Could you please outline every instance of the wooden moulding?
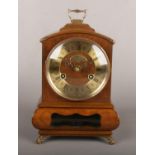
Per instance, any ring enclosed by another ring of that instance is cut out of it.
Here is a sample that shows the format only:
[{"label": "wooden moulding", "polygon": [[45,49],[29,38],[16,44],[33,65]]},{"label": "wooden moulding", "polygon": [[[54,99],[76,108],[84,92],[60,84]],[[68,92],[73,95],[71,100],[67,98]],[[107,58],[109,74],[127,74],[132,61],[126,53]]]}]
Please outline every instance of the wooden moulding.
[{"label": "wooden moulding", "polygon": [[60,36],[64,34],[75,33],[76,35],[76,33],[91,34],[92,36],[94,35],[98,37],[106,40],[110,43],[113,44],[115,43],[113,39],[110,38],[105,35],[98,33],[96,33],[94,29],[87,24],[76,24],[71,23],[67,24],[63,27],[59,30],[61,31],[51,34],[50,34],[40,39],[40,42],[43,42],[53,37]]},{"label": "wooden moulding", "polygon": [[[78,130],[98,130],[107,131],[111,131],[117,128],[119,124],[119,121],[118,116],[115,110],[113,109],[106,109],[100,108],[102,109],[90,108],[82,108],[84,109],[78,108],[42,108],[38,108],[35,112],[35,113],[32,119],[32,122],[35,128],[42,130],[56,130],[54,129],[61,130],[71,130],[69,129]],[[65,115],[79,114],[85,116],[89,116],[95,114],[99,114],[101,118],[100,122],[101,124],[99,128],[89,127],[84,127],[76,128],[68,126],[56,127],[52,127],[51,124],[52,120],[51,116],[55,113]]]},{"label": "wooden moulding", "polygon": [[87,131],[89,130],[84,131],[80,130],[82,131],[78,130],[39,130],[39,134],[41,135],[52,136],[92,136],[90,137],[95,136],[108,136],[112,135],[112,132],[110,131],[94,131],[96,130],[92,131]]},{"label": "wooden moulding", "polygon": [[94,102],[96,103],[84,102],[63,102],[59,103],[53,102],[51,104],[48,102],[43,102],[39,103],[38,107],[43,108],[60,108],[58,107],[65,108],[102,108],[106,109],[110,108],[114,108],[114,106],[110,103],[104,102],[106,103],[100,103]]}]

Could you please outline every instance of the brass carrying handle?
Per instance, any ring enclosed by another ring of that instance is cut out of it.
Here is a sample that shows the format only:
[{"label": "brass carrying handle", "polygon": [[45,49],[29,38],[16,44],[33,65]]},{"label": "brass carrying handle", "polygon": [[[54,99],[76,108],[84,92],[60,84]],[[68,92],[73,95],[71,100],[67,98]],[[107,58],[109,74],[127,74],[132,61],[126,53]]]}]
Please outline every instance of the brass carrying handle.
[{"label": "brass carrying handle", "polygon": [[[76,9],[74,10],[68,9],[68,16],[70,19],[72,23],[74,20],[80,20],[82,23],[86,17],[86,12],[87,10],[86,9],[82,10]],[[82,19],[76,19],[72,18],[71,14],[70,16],[71,13],[83,13]]]}]

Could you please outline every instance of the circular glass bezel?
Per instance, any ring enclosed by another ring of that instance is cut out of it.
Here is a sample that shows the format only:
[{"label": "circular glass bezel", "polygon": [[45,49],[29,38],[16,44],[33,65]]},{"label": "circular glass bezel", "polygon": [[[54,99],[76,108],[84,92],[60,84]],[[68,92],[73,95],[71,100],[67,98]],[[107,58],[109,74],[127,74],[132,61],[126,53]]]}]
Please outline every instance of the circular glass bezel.
[{"label": "circular glass bezel", "polygon": [[[106,85],[109,79],[111,72],[111,67],[110,62],[105,50],[97,43],[95,41],[88,39],[80,37],[71,37],[73,38],[66,39],[60,42],[53,47],[50,51],[46,59],[45,63],[46,71],[45,69],[46,78],[48,82],[48,83],[54,92],[60,96],[66,99],[74,101],[80,101],[89,99],[95,96],[101,92]],[[81,98],[73,98],[69,97],[66,95],[60,90],[59,90],[52,80],[49,72],[49,67],[50,57],[56,48],[65,43],[70,41],[74,41],[72,40],[76,40],[85,41],[91,43],[97,46],[101,51],[105,57],[107,62],[107,70],[108,70],[106,74],[106,76],[98,88],[94,91],[85,97]]]}]

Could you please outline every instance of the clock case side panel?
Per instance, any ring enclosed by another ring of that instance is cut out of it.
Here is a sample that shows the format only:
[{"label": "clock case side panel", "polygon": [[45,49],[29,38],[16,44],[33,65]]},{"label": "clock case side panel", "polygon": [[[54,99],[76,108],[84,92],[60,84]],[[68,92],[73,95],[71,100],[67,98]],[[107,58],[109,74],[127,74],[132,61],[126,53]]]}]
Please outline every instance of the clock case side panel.
[{"label": "clock case side panel", "polygon": [[[60,33],[61,34],[54,35],[43,41],[42,42],[42,98],[40,106],[42,107],[46,107],[54,105],[60,103],[72,103],[77,102],[77,101],[73,101],[67,100],[61,97],[54,92],[49,85],[47,80],[46,77],[46,73],[45,62],[49,53],[54,46],[60,42],[71,38],[79,38],[88,39],[97,43],[98,44],[105,50],[110,62],[110,66],[112,69],[112,47],[113,43],[108,40],[107,39],[107,38],[102,37],[96,33],[91,34],[87,33],[81,33],[77,32],[79,33],[68,33],[64,34]],[[109,79],[103,90],[97,95],[85,101],[78,101],[82,105],[87,102],[91,103],[95,103],[99,104],[106,103],[111,103],[111,73]]]}]

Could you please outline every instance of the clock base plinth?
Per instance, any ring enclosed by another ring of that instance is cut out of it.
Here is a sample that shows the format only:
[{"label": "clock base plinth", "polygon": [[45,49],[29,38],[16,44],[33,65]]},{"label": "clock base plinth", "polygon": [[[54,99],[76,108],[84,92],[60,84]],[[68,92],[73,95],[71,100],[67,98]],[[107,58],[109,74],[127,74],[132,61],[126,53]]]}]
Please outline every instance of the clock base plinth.
[{"label": "clock base plinth", "polygon": [[117,113],[112,106],[108,107],[104,107],[73,107],[40,107],[36,110],[32,119],[32,122],[35,128],[39,129],[39,135],[36,141],[37,145],[42,143],[50,136],[75,136],[100,137],[104,137],[104,138],[108,144],[114,144],[114,141],[111,136],[112,136],[112,131],[118,127],[119,125],[119,119]]}]

